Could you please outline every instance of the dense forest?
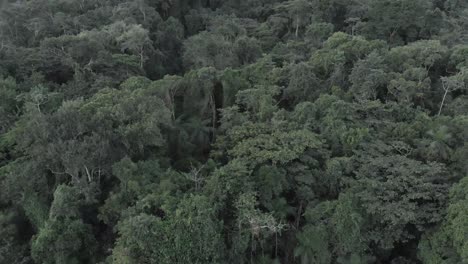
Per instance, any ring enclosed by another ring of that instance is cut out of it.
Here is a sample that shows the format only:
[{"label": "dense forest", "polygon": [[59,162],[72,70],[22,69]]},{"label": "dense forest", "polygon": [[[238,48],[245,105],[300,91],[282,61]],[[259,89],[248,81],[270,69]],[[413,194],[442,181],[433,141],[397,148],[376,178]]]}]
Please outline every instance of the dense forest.
[{"label": "dense forest", "polygon": [[320,264],[413,263],[446,264],[468,263],[468,0],[0,0],[0,264],[134,264],[275,263]]}]

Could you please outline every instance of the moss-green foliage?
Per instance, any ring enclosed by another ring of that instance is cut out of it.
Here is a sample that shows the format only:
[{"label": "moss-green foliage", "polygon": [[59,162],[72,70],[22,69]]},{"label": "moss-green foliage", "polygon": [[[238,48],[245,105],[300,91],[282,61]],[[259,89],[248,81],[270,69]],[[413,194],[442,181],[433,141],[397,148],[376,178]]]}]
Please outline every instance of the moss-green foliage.
[{"label": "moss-green foliage", "polygon": [[468,119],[468,1],[456,0],[113,0],[12,0],[0,2],[0,263],[113,263],[126,264],[139,263],[329,263],[350,264],[379,263],[468,263],[467,219]]}]

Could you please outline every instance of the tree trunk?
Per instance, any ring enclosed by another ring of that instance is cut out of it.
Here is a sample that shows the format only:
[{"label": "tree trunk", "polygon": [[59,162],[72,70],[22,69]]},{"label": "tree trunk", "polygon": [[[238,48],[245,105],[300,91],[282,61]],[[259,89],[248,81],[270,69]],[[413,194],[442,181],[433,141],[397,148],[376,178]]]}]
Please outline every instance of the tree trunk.
[{"label": "tree trunk", "polygon": [[438,116],[440,116],[445,100],[449,90],[449,87],[444,87],[445,92],[441,102],[441,104],[438,112]]},{"label": "tree trunk", "polygon": [[295,34],[296,38],[298,38],[299,26],[299,21],[300,23],[299,16],[298,14],[296,17],[296,27]]},{"label": "tree trunk", "polygon": [[214,143],[215,139],[215,132],[217,120],[217,110],[215,101],[215,97],[213,93],[211,95],[211,99],[212,107],[211,105],[212,111],[212,130],[213,128],[212,135],[213,133],[212,140]]},{"label": "tree trunk", "polygon": [[142,47],[140,50],[140,68],[143,72],[144,68],[144,52]]}]

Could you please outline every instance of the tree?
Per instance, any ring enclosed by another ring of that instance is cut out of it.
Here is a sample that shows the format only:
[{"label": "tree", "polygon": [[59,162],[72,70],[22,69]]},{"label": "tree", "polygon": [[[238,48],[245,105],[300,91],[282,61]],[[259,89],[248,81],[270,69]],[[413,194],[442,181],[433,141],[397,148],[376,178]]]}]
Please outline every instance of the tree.
[{"label": "tree", "polygon": [[149,36],[149,31],[145,29],[140,25],[133,24],[129,25],[122,23],[113,24],[111,28],[110,27],[111,34],[115,34],[116,40],[119,44],[122,51],[128,50],[135,55],[139,56],[139,63],[141,70],[143,70],[145,61],[147,60],[149,55],[153,50],[152,41]]},{"label": "tree", "polygon": [[445,57],[447,53],[447,48],[441,45],[440,41],[429,40],[427,41],[419,41],[403,46],[392,48],[387,55],[387,60],[392,69],[391,79],[388,87],[388,91],[394,100],[407,103],[411,103],[425,107],[429,107],[433,104],[428,97],[432,90],[433,84],[431,78],[431,72],[436,71],[433,66],[442,61]]},{"label": "tree", "polygon": [[9,209],[0,211],[0,236],[1,234],[0,243],[0,261],[7,263],[23,263],[30,262],[30,258],[28,256],[28,249],[26,245],[22,243],[21,238],[21,228],[25,228],[24,222],[19,221],[19,213],[13,209]]},{"label": "tree", "polygon": [[[445,167],[439,163],[429,163],[425,164],[405,156],[386,152],[375,154],[369,151],[368,154],[362,154],[362,163],[355,172],[356,180],[353,189],[360,201],[366,213],[372,217],[372,222],[368,224],[379,230],[379,234],[372,239],[380,249],[391,249],[394,242],[407,243],[416,237],[416,232],[423,231],[436,224],[443,219],[443,213],[437,209],[444,206],[447,200],[448,187]],[[380,148],[386,145],[374,145],[377,151],[381,152]]]},{"label": "tree", "polygon": [[192,196],[183,199],[173,212],[168,211],[164,219],[160,217],[143,213],[129,218],[119,224],[119,232],[120,236],[118,240],[112,256],[115,263],[140,263],[143,261],[150,263],[185,263],[188,261],[195,263],[211,263],[221,261],[221,255],[223,251],[219,223],[214,218],[214,208],[210,206],[206,197],[200,196]]},{"label": "tree", "polygon": [[288,13],[288,14],[293,21],[293,25],[295,29],[294,32],[296,38],[298,38],[299,34],[299,28],[309,24],[310,17],[310,13],[312,5],[306,0],[293,0],[285,3],[282,7],[286,9]]},{"label": "tree", "polygon": [[12,77],[0,80],[0,122],[1,123],[0,128],[0,134],[5,133],[9,128],[12,124],[16,117],[16,113],[18,112],[16,97],[18,93],[16,81]]},{"label": "tree", "polygon": [[367,222],[366,215],[358,205],[358,200],[351,194],[342,194],[337,200],[321,202],[314,207],[309,207],[306,211],[306,224],[303,229],[297,236],[299,243],[295,250],[295,255],[301,258],[301,263],[361,263],[371,261],[372,257],[367,255],[369,239],[366,235]]},{"label": "tree", "polygon": [[468,80],[468,69],[464,68],[462,68],[460,72],[457,75],[449,77],[443,77],[441,78],[442,86],[444,93],[439,109],[438,114],[440,117],[444,103],[449,92],[452,92],[458,90],[466,89],[466,84]]},{"label": "tree", "polygon": [[56,190],[54,194],[54,199],[50,211],[49,218],[34,240],[32,246],[32,256],[35,261],[43,263],[80,263],[84,261],[94,261],[93,253],[95,240],[92,234],[92,230],[90,225],[84,223],[81,217],[80,207],[84,205],[81,200],[79,191],[69,186],[61,185]]},{"label": "tree", "polygon": [[347,66],[351,68],[354,63],[360,59],[364,59],[368,55],[374,51],[384,48],[386,44],[380,41],[374,40],[369,41],[360,36],[356,37],[340,32],[336,32],[325,41],[322,49],[316,50],[311,56],[310,61],[317,75],[322,78],[329,78],[338,73],[340,78],[343,79],[347,77],[338,71],[346,71],[351,69],[346,69],[343,67]]},{"label": "tree", "polygon": [[373,52],[364,59],[358,61],[353,68],[349,78],[352,85],[350,89],[352,93],[356,100],[360,101],[367,100],[377,100],[379,95],[383,95],[383,91],[384,91],[389,79],[388,74],[386,71],[386,67],[384,62],[384,58],[377,53]]},{"label": "tree", "polygon": [[204,67],[214,67],[219,70],[229,67],[234,67],[238,65],[237,57],[235,56],[231,42],[213,33],[203,32],[190,38],[186,41],[184,46],[185,48],[183,57],[187,68],[194,69]]},{"label": "tree", "polygon": [[236,40],[234,44],[234,51],[237,57],[240,64],[241,65],[247,65],[255,62],[261,55],[261,48],[257,40],[253,38],[241,37]]},{"label": "tree", "polygon": [[368,21],[366,25],[369,36],[382,38],[388,40],[391,44],[400,40],[406,43],[408,42],[417,40],[424,37],[423,30],[427,19],[426,12],[430,10],[432,6],[430,2],[421,0],[416,1],[396,0],[398,1],[382,0],[378,0],[369,2],[369,10],[367,14]]},{"label": "tree", "polygon": [[421,260],[427,263],[461,263],[467,261],[467,253],[466,249],[468,245],[466,238],[467,215],[466,198],[466,190],[467,178],[465,177],[457,184],[453,186],[450,192],[450,203],[448,207],[447,215],[441,225],[431,232],[426,235],[419,245],[419,256]]},{"label": "tree", "polygon": [[290,70],[289,85],[285,91],[285,95],[293,98],[294,102],[301,101],[312,101],[317,97],[320,92],[319,88],[321,83],[319,79],[314,75],[312,67],[305,63],[301,63],[290,66]]},{"label": "tree", "polygon": [[341,263],[467,263],[465,178],[468,167],[468,94],[466,90],[468,61],[468,2],[463,0],[145,0],[0,0],[0,263],[237,263]]}]

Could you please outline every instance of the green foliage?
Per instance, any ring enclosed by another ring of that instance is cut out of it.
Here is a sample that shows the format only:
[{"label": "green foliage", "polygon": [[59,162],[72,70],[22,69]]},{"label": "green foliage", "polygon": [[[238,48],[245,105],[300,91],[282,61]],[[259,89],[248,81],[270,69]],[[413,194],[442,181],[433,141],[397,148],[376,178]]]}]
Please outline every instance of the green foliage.
[{"label": "green foliage", "polygon": [[81,263],[93,260],[89,257],[92,254],[94,239],[92,235],[92,231],[90,226],[85,224],[80,220],[65,219],[63,220],[52,220],[46,223],[46,224],[34,240],[32,246],[31,253],[34,260],[41,263]]},{"label": "green foliage", "polygon": [[368,100],[376,100],[380,94],[382,96],[383,91],[388,83],[388,74],[385,69],[385,64],[384,60],[378,53],[373,52],[364,59],[358,61],[355,65],[350,75],[350,81],[352,84],[350,90],[355,98],[355,99],[359,101]]},{"label": "green foliage", "polygon": [[289,84],[285,92],[285,96],[294,98],[294,102],[301,101],[312,101],[317,98],[320,91],[320,80],[314,75],[312,67],[304,63],[300,63],[291,66],[289,80],[290,78]]},{"label": "green foliage", "polygon": [[118,240],[112,256],[114,263],[185,263],[189,262],[196,263],[216,263],[220,261],[223,252],[219,222],[214,219],[214,215],[215,211],[209,205],[207,198],[202,196],[193,196],[183,199],[173,212],[169,212],[161,219],[160,217],[143,213],[129,218],[119,224],[119,231],[120,237]]},{"label": "green foliage", "polygon": [[[372,146],[367,146],[367,153],[363,153],[361,159],[362,164],[355,173],[356,181],[352,189],[359,198],[364,209],[373,219],[372,225],[378,226],[379,234],[372,238],[381,248],[391,248],[394,242],[405,242],[415,237],[406,229],[412,227],[422,231],[434,224],[441,221],[444,214],[436,209],[446,203],[448,188],[446,183],[448,179],[443,164],[433,163],[425,164],[402,155],[394,155],[389,147],[388,151],[384,150],[386,146],[379,143]],[[370,152],[368,148],[375,148],[376,153]]]},{"label": "green foliage", "polygon": [[302,263],[360,263],[372,260],[366,253],[369,241],[366,236],[367,230],[366,216],[358,205],[358,200],[353,196],[349,194],[342,194],[337,201],[329,202],[323,202],[306,210],[306,218],[309,222],[298,235],[299,245],[296,249],[295,254],[300,257]]},{"label": "green foliage", "polygon": [[63,185],[59,185],[54,194],[54,199],[49,214],[49,218],[34,239],[31,248],[31,253],[33,258],[36,262],[47,263],[81,263],[84,261],[92,261],[95,241],[92,232],[92,227],[81,220],[81,206],[85,205],[83,200],[80,197],[79,191],[75,188]]},{"label": "green foliage", "polygon": [[107,128],[112,127],[115,137],[128,149],[135,152],[142,151],[145,146],[150,146],[159,147],[164,145],[164,141],[160,131],[162,127],[170,125],[170,116],[169,112],[160,99],[154,96],[147,96],[145,89],[136,89],[134,85],[142,85],[136,84],[131,85],[130,81],[123,84],[122,90],[110,89],[103,89],[81,107],[81,112],[89,118],[89,122],[94,126],[97,131],[101,130],[105,132]]},{"label": "green foliage", "polygon": [[447,210],[447,214],[441,226],[433,232],[428,234],[420,243],[419,248],[419,252],[421,259],[428,263],[465,263],[468,259],[467,251],[468,243],[466,239],[467,214],[468,210],[466,200],[467,199],[466,192],[467,179],[465,176],[457,185],[453,186],[450,192],[450,204]]},{"label": "green foliage", "polygon": [[18,109],[16,109],[16,97],[18,92],[16,87],[17,85],[14,79],[10,77],[11,78],[2,79],[0,82],[0,96],[1,100],[0,103],[0,123],[3,125],[0,125],[0,133],[6,132],[11,125],[15,118],[15,114]]},{"label": "green foliage", "polygon": [[226,21],[222,21],[220,17],[213,22],[213,28],[209,31],[204,31],[186,40],[183,58],[188,69],[195,69],[205,67],[213,67],[220,70],[230,67],[235,67],[253,62],[260,56],[261,49],[256,39],[245,37],[245,29],[230,17],[225,17]]},{"label": "green foliage", "polygon": [[461,0],[112,0],[10,0],[0,2],[0,263],[341,263],[468,263],[466,190],[468,165],[468,4]]},{"label": "green foliage", "polygon": [[28,248],[21,244],[20,236],[22,224],[19,220],[19,213],[13,210],[2,210],[0,213],[0,261],[4,263],[27,263],[29,260],[28,254],[27,252]]},{"label": "green foliage", "polygon": [[398,0],[394,1],[386,0],[377,0],[375,1],[370,1],[368,6],[369,10],[367,14],[368,21],[365,26],[370,35],[373,36],[388,40],[391,43],[401,41],[407,42],[416,40],[421,37],[427,20],[426,11],[432,9],[432,3],[429,1],[420,0],[412,1]]}]

